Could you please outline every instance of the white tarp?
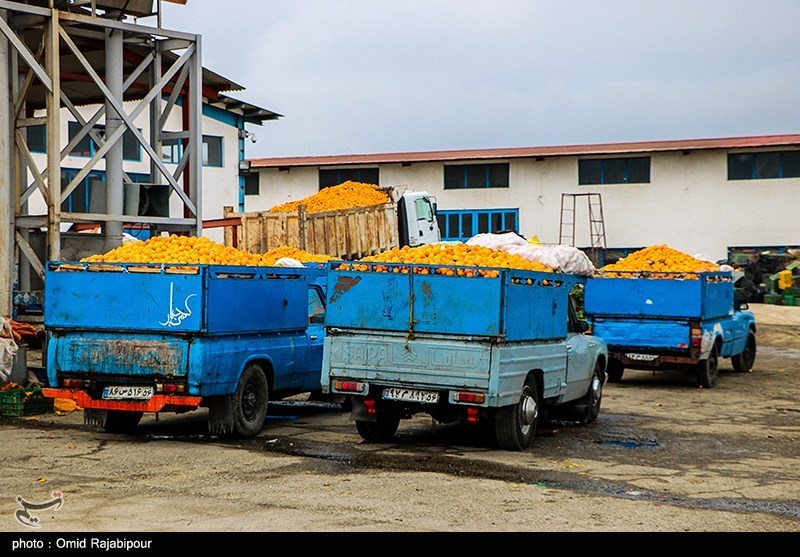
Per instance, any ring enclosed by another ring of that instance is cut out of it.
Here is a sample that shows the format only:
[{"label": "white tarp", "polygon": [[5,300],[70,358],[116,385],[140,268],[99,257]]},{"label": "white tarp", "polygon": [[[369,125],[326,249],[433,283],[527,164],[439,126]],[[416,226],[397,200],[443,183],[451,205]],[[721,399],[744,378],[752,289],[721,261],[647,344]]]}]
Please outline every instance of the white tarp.
[{"label": "white tarp", "polygon": [[532,245],[515,233],[505,233],[503,234],[480,234],[467,241],[467,245],[477,245],[502,251],[522,257],[527,260],[541,263],[557,272],[576,275],[593,276],[595,269],[594,265],[585,253],[575,247],[562,245]]}]

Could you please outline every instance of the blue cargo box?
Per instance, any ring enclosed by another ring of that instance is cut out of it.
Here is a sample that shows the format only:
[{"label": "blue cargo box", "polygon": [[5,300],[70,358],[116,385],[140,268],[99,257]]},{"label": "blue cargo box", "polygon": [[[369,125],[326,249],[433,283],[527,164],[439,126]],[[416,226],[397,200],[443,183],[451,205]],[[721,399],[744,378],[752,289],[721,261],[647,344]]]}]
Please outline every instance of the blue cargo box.
[{"label": "blue cargo box", "polygon": [[588,316],[654,317],[698,319],[711,319],[729,315],[733,313],[734,291],[731,273],[701,273],[693,275],[698,278],[682,278],[676,274],[676,279],[660,278],[647,278],[632,274],[630,278],[598,277],[587,279],[585,295],[585,311]]},{"label": "blue cargo box", "polygon": [[[344,270],[338,270],[342,263],[333,263],[329,271],[325,326],[338,328],[459,335],[474,337],[494,337],[509,341],[564,338],[567,333],[568,297],[573,286],[583,279],[575,276],[506,269],[492,269],[498,272],[498,277],[468,276],[447,276],[435,274],[437,270],[449,269],[465,271],[465,267],[393,264],[346,264]],[[375,266],[386,268],[388,272],[375,272]]]},{"label": "blue cargo box", "polygon": [[280,268],[182,265],[83,263],[48,263],[46,271],[44,323],[46,327],[54,329],[132,331],[168,334],[233,334],[305,329],[307,325],[307,292],[309,282],[316,281],[325,273],[324,269],[302,268],[294,269]]}]

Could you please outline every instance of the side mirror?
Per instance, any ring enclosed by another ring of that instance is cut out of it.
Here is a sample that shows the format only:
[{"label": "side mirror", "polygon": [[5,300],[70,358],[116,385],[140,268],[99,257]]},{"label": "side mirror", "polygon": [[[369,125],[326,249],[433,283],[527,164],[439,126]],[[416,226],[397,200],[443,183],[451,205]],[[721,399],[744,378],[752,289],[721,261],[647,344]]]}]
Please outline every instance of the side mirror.
[{"label": "side mirror", "polygon": [[578,327],[578,332],[582,333],[586,333],[590,331],[591,329],[590,325],[587,321],[583,320],[579,320],[581,321],[578,321],[577,329]]},{"label": "side mirror", "polygon": [[740,302],[738,307],[739,311],[745,311],[749,309],[749,304],[746,302]]}]

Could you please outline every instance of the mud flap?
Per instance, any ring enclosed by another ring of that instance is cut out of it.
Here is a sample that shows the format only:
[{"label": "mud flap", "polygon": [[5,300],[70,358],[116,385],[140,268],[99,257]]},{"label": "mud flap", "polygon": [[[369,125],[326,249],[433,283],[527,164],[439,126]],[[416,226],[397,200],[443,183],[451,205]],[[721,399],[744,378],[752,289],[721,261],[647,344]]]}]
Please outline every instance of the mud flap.
[{"label": "mud flap", "polygon": [[352,403],[350,418],[357,421],[373,422],[377,422],[377,414],[375,413],[370,414],[366,405],[363,397],[352,396],[351,399]]},{"label": "mud flap", "polygon": [[224,396],[222,397],[216,397],[207,399],[209,411],[208,424],[209,433],[216,435],[227,435],[233,433],[234,420],[233,415],[232,401],[230,396]]},{"label": "mud flap", "polygon": [[87,425],[99,428],[105,428],[107,416],[107,410],[101,409],[84,409],[84,423]]}]

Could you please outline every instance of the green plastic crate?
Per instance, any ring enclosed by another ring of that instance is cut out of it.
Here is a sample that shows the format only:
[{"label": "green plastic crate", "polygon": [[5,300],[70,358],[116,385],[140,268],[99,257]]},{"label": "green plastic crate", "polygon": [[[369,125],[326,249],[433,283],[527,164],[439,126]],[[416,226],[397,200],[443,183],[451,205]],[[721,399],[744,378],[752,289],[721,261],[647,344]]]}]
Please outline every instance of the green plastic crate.
[{"label": "green plastic crate", "polygon": [[49,413],[53,412],[54,406],[54,400],[43,396],[41,388],[36,387],[34,388],[24,388],[5,391],[0,391],[0,415],[16,417]]},{"label": "green plastic crate", "polygon": [[783,302],[783,297],[778,294],[764,294],[764,304],[781,305]]}]

